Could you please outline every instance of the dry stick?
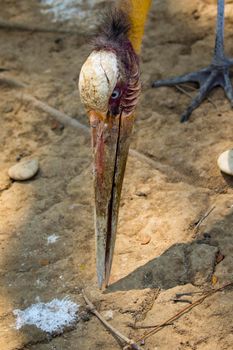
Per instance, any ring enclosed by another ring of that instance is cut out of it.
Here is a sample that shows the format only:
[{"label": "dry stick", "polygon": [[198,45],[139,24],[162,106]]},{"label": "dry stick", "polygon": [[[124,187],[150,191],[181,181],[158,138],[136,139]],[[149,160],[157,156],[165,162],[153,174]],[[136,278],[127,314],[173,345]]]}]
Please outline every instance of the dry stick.
[{"label": "dry stick", "polygon": [[193,96],[184,89],[178,85],[175,85],[176,89],[183,93],[187,96],[191,98],[192,100]]},{"label": "dry stick", "polygon": [[7,85],[13,87],[20,87],[24,88],[28,86],[27,85],[13,78],[6,77],[4,76],[0,76],[0,84],[5,85]]},{"label": "dry stick", "polygon": [[84,291],[85,290],[82,290],[82,294],[85,301],[88,306],[90,312],[94,314],[104,325],[109,331],[119,339],[125,343],[127,344],[127,348],[129,349],[142,350],[141,347],[136,344],[133,340],[128,338],[121,333],[107,322],[96,309],[95,307],[87,297]]},{"label": "dry stick", "polygon": [[129,154],[135,158],[136,158],[140,161],[142,162],[146,162],[147,164],[151,166],[157,170],[158,168],[158,166],[156,162],[155,161],[144,154],[134,149],[129,149]]},{"label": "dry stick", "polygon": [[65,125],[68,125],[73,127],[78,128],[89,134],[89,128],[76,120],[68,116],[64,113],[48,105],[32,96],[33,95],[22,93],[16,93],[16,98],[22,101],[32,103],[34,107],[35,107],[47,113],[52,116],[61,123]]},{"label": "dry stick", "polygon": [[31,25],[26,25],[22,23],[16,23],[5,21],[2,19],[0,19],[0,29],[2,29],[10,31],[27,31],[32,32],[51,33],[70,34],[76,34],[83,35],[87,36],[87,32],[84,32],[84,30],[79,28],[80,29],[74,30],[61,29],[53,28],[48,28]]},{"label": "dry stick", "polygon": [[197,231],[202,222],[208,217],[215,208],[215,206],[214,206],[209,210],[208,210],[206,214],[201,218],[195,226],[195,230]]},{"label": "dry stick", "polygon": [[[128,324],[128,326],[134,329],[143,329],[154,328],[158,326],[159,325],[140,325]],[[169,326],[174,324],[172,323],[168,323],[164,325],[164,327]]]},{"label": "dry stick", "polygon": [[[175,85],[175,86],[177,89],[178,90],[185,94],[186,95],[191,98],[192,98],[194,97],[190,94],[180,86],[179,85]],[[191,85],[186,84],[182,84],[182,86],[188,88],[193,91],[197,91],[197,89],[196,88],[191,86]],[[217,108],[217,106],[216,105],[211,98],[207,97],[208,102],[209,102],[213,105],[216,110]]]},{"label": "dry stick", "polygon": [[186,313],[196,306],[202,303],[205,299],[214,294],[225,289],[230,286],[233,286],[233,282],[231,282],[215,290],[210,291],[202,297],[197,300],[191,305],[188,306],[181,310],[175,315],[170,318],[166,321],[158,325],[152,330],[143,335],[144,336],[137,339],[136,342],[138,342],[142,341],[161,330],[166,325],[174,321],[179,318]]},{"label": "dry stick", "polygon": [[0,72],[10,71],[12,68],[2,67],[0,67]]},{"label": "dry stick", "polygon": [[[89,132],[89,127],[82,124],[75,119],[72,118],[62,112],[37,99],[31,95],[30,94],[22,93],[16,93],[16,98],[20,100],[21,101],[32,103],[33,106],[49,114],[61,123],[65,125],[71,126],[82,130],[87,134],[89,135],[90,131]],[[129,154],[135,158],[139,159],[141,162],[145,162],[151,166],[156,169],[158,168],[157,163],[152,159],[141,153],[133,149],[129,149]]]}]

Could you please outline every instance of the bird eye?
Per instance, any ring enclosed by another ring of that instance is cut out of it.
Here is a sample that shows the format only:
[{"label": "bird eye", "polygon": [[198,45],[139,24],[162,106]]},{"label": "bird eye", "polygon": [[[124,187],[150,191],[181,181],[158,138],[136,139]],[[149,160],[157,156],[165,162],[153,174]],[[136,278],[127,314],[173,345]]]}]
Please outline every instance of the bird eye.
[{"label": "bird eye", "polygon": [[120,95],[120,90],[118,89],[114,89],[116,90],[113,90],[111,97],[113,99],[117,99]]}]

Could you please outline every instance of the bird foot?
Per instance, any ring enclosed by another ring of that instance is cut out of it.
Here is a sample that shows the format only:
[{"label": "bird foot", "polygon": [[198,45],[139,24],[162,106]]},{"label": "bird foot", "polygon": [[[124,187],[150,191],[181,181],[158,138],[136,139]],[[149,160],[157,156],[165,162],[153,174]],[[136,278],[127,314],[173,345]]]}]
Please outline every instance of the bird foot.
[{"label": "bird foot", "polygon": [[221,86],[224,90],[226,95],[230,102],[233,108],[233,89],[232,84],[230,78],[230,69],[233,65],[233,59],[229,59],[224,57],[215,61],[215,60],[207,67],[198,71],[191,73],[186,74],[178,77],[168,79],[160,80],[153,82],[152,87],[173,86],[178,84],[190,82],[199,84],[199,92],[193,99],[188,107],[181,117],[181,122],[187,122],[191,114],[202,102],[206,98],[208,94],[213,88],[217,86]]}]

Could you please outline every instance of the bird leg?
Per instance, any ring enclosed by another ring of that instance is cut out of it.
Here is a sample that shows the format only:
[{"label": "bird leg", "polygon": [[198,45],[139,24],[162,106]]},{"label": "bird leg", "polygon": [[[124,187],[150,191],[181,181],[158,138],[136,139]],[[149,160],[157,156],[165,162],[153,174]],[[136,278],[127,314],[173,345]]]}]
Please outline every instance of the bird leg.
[{"label": "bird leg", "polygon": [[216,27],[216,33],[215,46],[213,58],[211,64],[207,67],[195,72],[186,74],[176,77],[168,79],[160,80],[153,82],[152,87],[169,86],[173,86],[182,83],[192,82],[193,83],[198,83],[200,88],[198,93],[193,99],[188,107],[181,117],[181,122],[189,121],[188,120],[192,113],[202,102],[206,98],[208,94],[213,88],[217,86],[221,86],[224,90],[227,97],[233,108],[233,91],[232,84],[230,78],[230,69],[233,65],[233,59],[226,58],[224,51],[224,16],[225,0],[218,0],[218,7]]}]

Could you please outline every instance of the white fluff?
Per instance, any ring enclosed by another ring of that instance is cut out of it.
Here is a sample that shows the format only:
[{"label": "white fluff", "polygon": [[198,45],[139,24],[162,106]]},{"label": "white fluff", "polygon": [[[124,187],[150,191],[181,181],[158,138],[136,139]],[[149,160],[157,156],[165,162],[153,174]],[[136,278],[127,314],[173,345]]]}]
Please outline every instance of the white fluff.
[{"label": "white fluff", "polygon": [[56,243],[59,238],[60,237],[55,234],[53,234],[47,237],[47,242],[48,246],[49,244],[53,244]]},{"label": "white fluff", "polygon": [[75,323],[79,318],[77,314],[79,307],[80,306],[71,301],[67,298],[61,299],[63,300],[55,299],[48,303],[44,303],[40,302],[32,305],[25,310],[21,310],[17,309],[12,312],[17,317],[16,322],[16,329],[20,329],[22,327],[26,325],[34,325],[38,328],[48,333],[53,333],[62,332],[64,328],[69,326]]}]

